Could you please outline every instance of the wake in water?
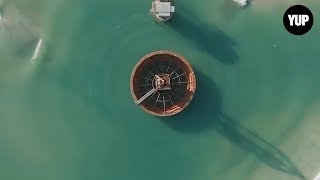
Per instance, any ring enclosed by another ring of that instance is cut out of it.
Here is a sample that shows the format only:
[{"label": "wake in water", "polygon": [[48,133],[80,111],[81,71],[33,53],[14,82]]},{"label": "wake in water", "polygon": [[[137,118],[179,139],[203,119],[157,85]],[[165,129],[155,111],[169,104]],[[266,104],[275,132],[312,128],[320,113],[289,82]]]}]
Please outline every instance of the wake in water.
[{"label": "wake in water", "polygon": [[30,61],[32,63],[38,58],[39,54],[42,44],[43,39],[41,33],[39,22],[35,22],[34,20],[27,16],[16,7],[14,3],[7,3],[9,2],[4,0],[5,4],[0,0],[0,32],[1,40],[0,49],[7,53],[9,52],[11,57],[14,59],[21,59]]},{"label": "wake in water", "polygon": [[40,50],[42,46],[42,44],[43,38],[39,38],[41,39],[39,40],[35,49],[33,53],[33,55],[30,61],[30,63],[34,63],[34,61],[38,58]]},{"label": "wake in water", "polygon": [[38,68],[36,61],[38,60],[43,49],[44,36],[41,29],[40,22],[29,16],[27,12],[20,9],[12,2],[0,0],[0,71],[0,75],[4,78],[0,78],[0,82],[1,80],[10,82],[18,77],[24,80],[35,72],[35,68]]}]

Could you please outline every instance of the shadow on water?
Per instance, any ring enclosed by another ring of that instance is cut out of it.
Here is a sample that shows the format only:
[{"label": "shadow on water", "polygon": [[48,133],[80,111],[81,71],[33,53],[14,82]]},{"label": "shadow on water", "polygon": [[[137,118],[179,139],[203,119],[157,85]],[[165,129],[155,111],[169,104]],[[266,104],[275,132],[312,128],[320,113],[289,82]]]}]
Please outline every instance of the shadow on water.
[{"label": "shadow on water", "polygon": [[179,9],[174,16],[172,22],[168,24],[172,29],[181,35],[189,40],[198,47],[200,51],[203,51],[207,53],[224,64],[233,64],[237,62],[238,58],[237,54],[233,48],[236,44],[230,37],[217,27],[206,23],[201,20],[191,12],[182,6],[179,5]]},{"label": "shadow on water", "polygon": [[186,133],[200,133],[209,130],[215,130],[220,134],[225,137],[231,142],[241,148],[245,151],[251,153],[262,162],[272,168],[303,179],[306,179],[296,166],[293,163],[281,150],[265,140],[256,133],[243,126],[222,112],[222,99],[218,89],[214,82],[205,75],[200,72],[196,71],[198,87],[194,99],[188,108],[184,112],[163,121],[166,125],[175,130]]},{"label": "shadow on water", "polygon": [[273,168],[281,171],[298,177],[302,179],[307,179],[303,175],[293,163],[282,151],[278,149],[273,145],[262,138],[256,133],[242,126],[231,118],[226,115],[222,113],[220,117],[217,121],[215,129],[229,140],[241,148],[253,154],[261,161]]}]

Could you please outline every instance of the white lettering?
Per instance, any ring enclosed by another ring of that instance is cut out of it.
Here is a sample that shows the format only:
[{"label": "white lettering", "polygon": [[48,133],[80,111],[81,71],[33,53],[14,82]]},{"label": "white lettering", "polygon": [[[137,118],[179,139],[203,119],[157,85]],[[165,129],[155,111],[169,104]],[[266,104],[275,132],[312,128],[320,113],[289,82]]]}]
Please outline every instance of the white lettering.
[{"label": "white lettering", "polygon": [[305,26],[305,23],[309,21],[309,16],[307,15],[302,15],[302,26]]},{"label": "white lettering", "polygon": [[288,15],[289,20],[290,22],[290,26],[294,26],[292,25],[299,26],[305,26],[306,22],[310,21],[309,20],[309,16],[307,15]]},{"label": "white lettering", "polygon": [[301,19],[302,21],[301,17],[302,19],[301,15],[296,15],[295,21],[295,25],[298,26],[299,26],[303,23],[302,22]]},{"label": "white lettering", "polygon": [[297,15],[288,15],[289,20],[290,22],[290,26],[293,26],[294,18],[295,20]]}]

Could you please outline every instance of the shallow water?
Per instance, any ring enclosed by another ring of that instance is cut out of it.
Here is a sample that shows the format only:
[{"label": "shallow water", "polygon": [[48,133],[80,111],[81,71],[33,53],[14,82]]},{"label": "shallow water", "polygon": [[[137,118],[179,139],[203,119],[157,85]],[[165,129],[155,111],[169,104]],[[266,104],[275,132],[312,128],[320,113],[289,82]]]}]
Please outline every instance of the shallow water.
[{"label": "shallow water", "polygon": [[[156,24],[149,13],[150,2],[145,0],[130,2],[93,0],[89,1],[65,1],[15,0],[1,6],[3,20],[0,30],[0,167],[0,179],[110,179],[114,180],[135,179],[199,180],[220,179],[229,180],[312,179],[320,172],[319,139],[319,94],[320,86],[318,82],[320,64],[317,44],[320,40],[319,3],[315,1],[300,1],[314,11],[315,21],[313,29],[306,35],[299,37],[288,34],[282,25],[282,14],[290,4],[284,1],[277,5],[261,6],[262,0],[253,1],[252,5],[244,9],[233,7],[231,3],[224,0],[197,2],[189,0],[177,3],[177,13],[172,24]],[[195,69],[198,85],[196,95],[189,107],[182,113],[172,118],[160,119],[146,114],[133,103],[129,88],[129,79],[132,68],[141,57],[150,52],[158,49],[167,49],[175,51],[186,57]],[[31,61],[39,39],[43,39],[38,58]]]}]

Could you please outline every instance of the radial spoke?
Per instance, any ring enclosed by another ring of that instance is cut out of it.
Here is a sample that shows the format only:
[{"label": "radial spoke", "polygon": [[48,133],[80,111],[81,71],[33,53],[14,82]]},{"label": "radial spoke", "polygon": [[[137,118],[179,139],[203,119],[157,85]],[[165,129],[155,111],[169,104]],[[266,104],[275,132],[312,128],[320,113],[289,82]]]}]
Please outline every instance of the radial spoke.
[{"label": "radial spoke", "polygon": [[139,76],[142,78],[148,80],[153,81],[153,80],[143,76]]},{"label": "radial spoke", "polygon": [[138,84],[140,85],[136,85],[139,86],[149,86],[153,84]]},{"label": "radial spoke", "polygon": [[158,93],[158,96],[155,103],[155,107],[157,105],[160,95],[160,93]]},{"label": "radial spoke", "polygon": [[175,79],[184,75],[185,74],[187,73],[185,72],[173,78],[174,79]]},{"label": "radial spoke", "polygon": [[177,97],[180,101],[182,99],[172,91],[171,91],[173,95]]},{"label": "radial spoke", "polygon": [[166,102],[164,97],[164,93],[163,96],[163,108],[164,112],[163,110],[164,114],[166,112],[166,108],[165,104]]},{"label": "radial spoke", "polygon": [[170,75],[172,75],[178,68],[179,67],[181,66],[177,65],[173,71],[172,71]]},{"label": "radial spoke", "polygon": [[188,84],[192,82],[175,82],[173,84],[172,82],[172,86],[174,84]]},{"label": "radial spoke", "polygon": [[167,94],[170,101],[173,107],[174,104],[169,94]]},{"label": "radial spoke", "polygon": [[150,71],[146,69],[146,70],[152,77],[156,76],[150,72]]},{"label": "radial spoke", "polygon": [[171,61],[169,61],[169,63],[168,67],[166,71],[166,75],[167,74],[171,64]]},{"label": "radial spoke", "polygon": [[154,63],[153,62],[153,67],[155,71],[155,74],[158,74],[158,72]]}]

